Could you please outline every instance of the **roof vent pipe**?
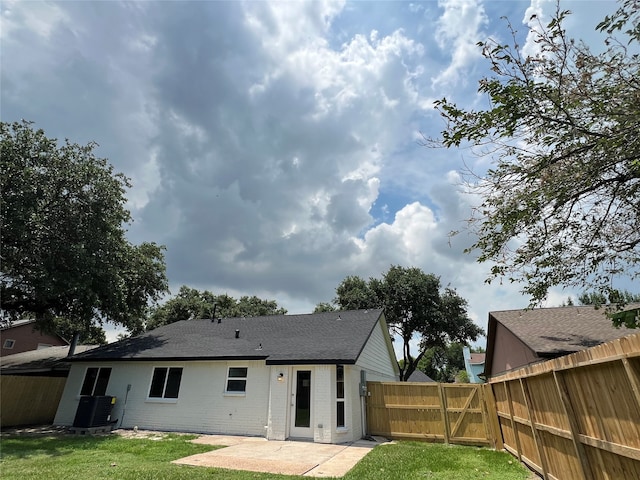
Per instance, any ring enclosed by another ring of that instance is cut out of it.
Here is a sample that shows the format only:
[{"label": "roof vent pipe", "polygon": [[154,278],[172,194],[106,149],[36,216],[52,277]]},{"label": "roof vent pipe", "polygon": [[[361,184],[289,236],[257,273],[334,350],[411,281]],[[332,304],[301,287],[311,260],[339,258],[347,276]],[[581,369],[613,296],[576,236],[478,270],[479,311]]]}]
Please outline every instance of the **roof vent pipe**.
[{"label": "roof vent pipe", "polygon": [[237,329],[235,331],[235,337],[236,339],[239,338],[240,331],[241,330]]},{"label": "roof vent pipe", "polygon": [[74,355],[79,339],[79,332],[76,332],[73,337],[70,345],[69,348],[67,356],[69,357],[73,355]]}]

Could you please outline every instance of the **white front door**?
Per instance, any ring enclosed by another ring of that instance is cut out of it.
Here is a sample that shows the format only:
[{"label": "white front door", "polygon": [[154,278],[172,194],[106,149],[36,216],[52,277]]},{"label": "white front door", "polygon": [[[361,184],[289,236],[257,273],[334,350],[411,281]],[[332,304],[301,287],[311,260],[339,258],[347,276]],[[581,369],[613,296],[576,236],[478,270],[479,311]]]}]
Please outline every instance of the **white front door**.
[{"label": "white front door", "polygon": [[312,388],[312,371],[309,369],[299,369],[295,368],[293,372],[293,377],[291,395],[291,415],[289,436],[299,438],[313,438],[313,430],[312,426],[313,418],[313,411],[312,407],[313,403]]}]

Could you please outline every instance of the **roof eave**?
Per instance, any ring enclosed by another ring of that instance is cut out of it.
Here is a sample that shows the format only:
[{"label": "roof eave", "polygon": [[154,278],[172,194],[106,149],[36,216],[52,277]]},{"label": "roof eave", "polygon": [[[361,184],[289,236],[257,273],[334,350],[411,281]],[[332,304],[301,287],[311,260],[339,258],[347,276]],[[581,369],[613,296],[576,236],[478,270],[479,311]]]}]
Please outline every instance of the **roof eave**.
[{"label": "roof eave", "polygon": [[211,361],[252,360],[264,360],[268,358],[268,355],[253,356],[244,355],[240,356],[196,356],[182,357],[178,356],[166,357],[97,357],[89,358],[85,357],[75,358],[70,358],[66,361],[75,362],[127,362],[131,361],[136,362],[146,361],[150,362],[185,361]]},{"label": "roof eave", "polygon": [[496,333],[497,325],[497,321],[490,311],[489,313],[488,320],[486,350],[484,366],[484,371],[480,375],[486,376],[484,378],[489,378],[492,374],[491,370],[494,351],[494,345]]},{"label": "roof eave", "polygon": [[356,363],[356,359],[292,359],[280,360],[276,359],[270,360],[265,361],[267,365],[338,365],[343,364],[352,365]]}]

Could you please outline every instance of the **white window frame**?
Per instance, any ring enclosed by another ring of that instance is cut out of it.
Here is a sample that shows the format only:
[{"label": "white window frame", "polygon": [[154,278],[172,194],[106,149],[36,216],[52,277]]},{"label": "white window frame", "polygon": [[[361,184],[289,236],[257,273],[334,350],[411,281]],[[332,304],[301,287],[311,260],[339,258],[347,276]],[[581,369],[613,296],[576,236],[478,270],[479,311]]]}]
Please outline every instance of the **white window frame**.
[{"label": "white window frame", "polygon": [[[228,366],[225,384],[225,388],[224,395],[229,396],[246,396],[246,392],[248,380],[248,373],[249,369],[248,366]],[[244,381],[244,390],[229,390],[229,380],[238,381]],[[234,369],[245,369],[245,377],[230,376],[231,370]]]},{"label": "white window frame", "polygon": [[107,380],[107,384],[105,387],[105,391],[102,395],[106,395],[106,389],[108,385],[112,371],[112,367],[101,367],[94,366],[90,367],[86,367],[85,371],[78,395],[82,397],[82,390],[86,381],[88,373],[90,369],[96,369],[98,370],[95,378],[91,387],[91,393],[83,395],[95,396],[95,392],[98,381],[100,374],[102,370],[109,370],[109,377]]},{"label": "white window frame", "polygon": [[[347,408],[346,395],[347,397],[346,388],[347,383],[346,378],[347,374],[345,366],[340,364],[336,366],[336,428],[337,432],[344,432],[348,431],[347,420]],[[339,405],[342,405],[343,417],[344,425],[339,425],[338,423],[339,417],[338,413]],[[342,397],[339,397],[339,391],[338,384],[342,384]],[[339,380],[338,371],[341,367],[342,371],[342,380]]]},{"label": "white window frame", "polygon": [[[147,391],[147,395],[146,402],[165,403],[177,403],[180,393],[180,389],[182,382],[182,378],[184,371],[184,366],[154,366],[152,370],[149,385]],[[178,387],[177,397],[166,397],[167,382],[169,378],[169,374],[172,369],[180,369],[180,380]],[[155,375],[156,369],[166,369],[166,371],[163,382],[162,391],[162,396],[158,397],[151,397],[151,391]]]},{"label": "white window frame", "polygon": [[5,339],[3,343],[3,348],[6,349],[13,349],[15,345],[15,340],[13,339]]}]

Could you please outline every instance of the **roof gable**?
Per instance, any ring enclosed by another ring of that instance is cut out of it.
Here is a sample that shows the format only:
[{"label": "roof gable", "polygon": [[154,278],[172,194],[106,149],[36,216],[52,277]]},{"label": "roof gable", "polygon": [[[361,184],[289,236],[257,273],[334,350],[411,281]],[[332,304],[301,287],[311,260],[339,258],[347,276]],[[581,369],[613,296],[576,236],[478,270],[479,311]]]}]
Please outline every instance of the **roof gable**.
[{"label": "roof gable", "polygon": [[366,342],[382,314],[382,309],[369,310],[343,311],[300,315],[278,315],[242,318],[225,318],[218,320],[187,320],[173,323],[131,338],[126,339],[71,357],[73,361],[122,360],[200,360],[265,359],[268,364],[355,363]]},{"label": "roof gable", "polygon": [[420,382],[424,383],[428,382],[431,383],[435,383],[435,380],[434,380],[430,377],[420,370],[416,369],[409,377],[406,382]]}]

